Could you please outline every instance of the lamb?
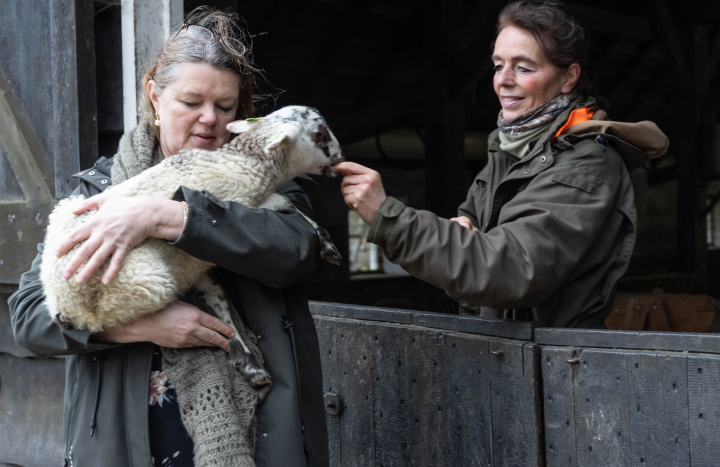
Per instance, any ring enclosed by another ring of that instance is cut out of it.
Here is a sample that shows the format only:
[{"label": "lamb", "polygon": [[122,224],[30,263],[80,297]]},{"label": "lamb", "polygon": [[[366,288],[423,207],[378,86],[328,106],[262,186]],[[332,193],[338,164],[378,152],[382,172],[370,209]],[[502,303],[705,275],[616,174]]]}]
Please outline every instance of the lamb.
[{"label": "lamb", "polygon": [[[128,253],[119,272],[109,284],[105,285],[100,280],[108,262],[82,285],[62,278],[62,272],[73,254],[58,259],[54,253],[71,231],[95,213],[90,211],[76,217],[72,212],[82,201],[82,197],[73,197],[59,202],[50,216],[41,270],[41,277],[50,314],[55,321],[71,323],[78,328],[98,332],[133,320],[161,309],[191,288],[203,293],[206,301],[219,318],[235,329],[235,338],[231,339],[230,360],[255,388],[270,383],[269,375],[256,362],[231,319],[230,305],[219,286],[207,274],[214,264],[197,259],[159,239],[150,238]],[[288,106],[261,118],[229,123],[228,130],[239,135],[217,151],[192,150],[183,151],[134,177],[106,191],[118,195],[172,197],[180,185],[193,189],[205,189],[220,199],[240,202],[252,208],[295,209],[288,199],[275,193],[280,185],[304,173],[317,174],[329,177],[337,175],[332,165],[343,160],[340,145],[317,110],[300,106]],[[338,265],[341,257],[324,230],[310,221],[316,229],[323,245],[321,257]]]}]

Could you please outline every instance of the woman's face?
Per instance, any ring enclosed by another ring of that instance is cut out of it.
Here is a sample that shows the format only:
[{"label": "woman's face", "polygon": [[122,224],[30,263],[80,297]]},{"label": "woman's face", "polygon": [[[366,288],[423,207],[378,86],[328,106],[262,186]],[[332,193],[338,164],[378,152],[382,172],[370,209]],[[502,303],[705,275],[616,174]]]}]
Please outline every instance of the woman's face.
[{"label": "woman's face", "polygon": [[160,122],[160,142],[164,157],[175,155],[182,149],[189,150],[195,149],[214,150],[229,142],[230,134],[226,129],[226,125],[235,119],[239,98],[239,76],[229,69],[217,69],[208,64],[187,62],[177,66],[178,77],[157,97],[155,84],[152,80],[148,82],[148,91]]},{"label": "woman's face", "polygon": [[580,68],[579,64],[574,64],[564,71],[557,69],[546,57],[531,32],[511,25],[504,28],[497,37],[492,58],[495,69],[493,85],[502,107],[503,118],[507,121],[513,120],[525,112],[553,99],[561,94],[570,92],[579,78]]}]

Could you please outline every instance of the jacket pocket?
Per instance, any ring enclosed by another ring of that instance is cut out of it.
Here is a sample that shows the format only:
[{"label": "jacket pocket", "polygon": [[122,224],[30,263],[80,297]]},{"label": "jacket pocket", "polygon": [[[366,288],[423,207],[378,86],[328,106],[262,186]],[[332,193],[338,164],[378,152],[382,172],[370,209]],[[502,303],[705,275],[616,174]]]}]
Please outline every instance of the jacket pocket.
[{"label": "jacket pocket", "polygon": [[558,174],[554,174],[551,181],[572,187],[577,188],[588,193],[593,193],[594,185],[583,181],[576,178],[564,175]]}]

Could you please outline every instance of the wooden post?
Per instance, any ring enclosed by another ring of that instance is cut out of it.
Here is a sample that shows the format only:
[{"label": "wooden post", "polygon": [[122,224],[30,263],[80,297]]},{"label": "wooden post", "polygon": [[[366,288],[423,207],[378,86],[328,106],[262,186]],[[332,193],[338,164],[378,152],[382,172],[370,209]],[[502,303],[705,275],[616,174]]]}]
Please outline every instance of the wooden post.
[{"label": "wooden post", "polygon": [[179,28],[183,19],[183,0],[121,0],[122,26],[124,129],[126,133],[137,125],[137,109],[138,99],[142,94],[142,75],[149,64],[171,33]]},{"label": "wooden post", "polygon": [[454,69],[460,53],[460,44],[463,27],[463,3],[458,1],[439,3],[427,1],[423,3],[423,17],[425,33],[425,47],[428,52],[427,70],[429,76],[439,76],[442,83],[440,92],[436,95],[427,96],[428,105],[424,113],[426,174],[426,208],[442,217],[450,218],[456,215],[459,204],[465,199],[464,174],[465,165],[464,158],[465,109],[464,102],[452,103],[450,91],[452,77],[448,71]]}]

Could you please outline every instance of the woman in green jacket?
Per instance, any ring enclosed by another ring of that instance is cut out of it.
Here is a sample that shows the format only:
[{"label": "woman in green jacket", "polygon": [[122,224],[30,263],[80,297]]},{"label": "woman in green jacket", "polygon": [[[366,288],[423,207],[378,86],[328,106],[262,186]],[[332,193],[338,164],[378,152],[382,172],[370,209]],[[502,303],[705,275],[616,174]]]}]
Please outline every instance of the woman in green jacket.
[{"label": "woman in green jacket", "polygon": [[488,164],[476,177],[456,218],[444,220],[429,212],[412,209],[386,196],[378,173],[348,161],[335,168],[346,176],[341,187],[346,203],[371,225],[368,240],[381,246],[387,258],[415,276],[441,288],[460,301],[460,313],[492,318],[535,320],[544,326],[602,328],[612,308],[617,282],[628,267],[636,237],[636,213],[629,173],[650,157],[658,157],[667,151],[668,139],[651,121],[634,124],[611,122],[600,106],[584,70],[588,47],[581,27],[555,2],[534,2],[522,0],[509,4],[501,11],[492,59],[495,71],[494,88],[501,106],[497,129],[489,137]]},{"label": "woman in green jacket", "polygon": [[[99,211],[57,254],[65,254],[75,242],[86,239],[64,276],[81,283],[110,257],[111,261],[104,278],[109,280],[127,251],[148,237],[162,238],[191,255],[216,264],[215,276],[253,334],[274,384],[257,412],[256,465],[260,466],[328,466],[327,430],[323,405],[319,345],[305,295],[298,284],[317,269],[320,247],[314,228],[297,212],[251,209],[238,203],[220,201],[209,193],[180,187],[173,200],[154,198],[130,198],[101,194],[106,188],[135,175],[183,149],[217,149],[229,141],[228,122],[252,116],[252,83],[241,35],[234,28],[232,17],[210,9],[197,9],[186,19],[187,23],[166,44],[144,77],[145,90],[139,125],[121,138],[118,154],[76,175],[81,183],[74,193],[86,196],[86,207]],[[19,289],[9,300],[14,335],[18,343],[37,356],[66,355],[64,465],[143,466],[193,466],[193,445],[181,421],[175,390],[163,371],[160,347],[213,347],[227,350],[231,327],[189,304],[179,300],[154,314],[96,335],[51,321],[45,302],[39,275],[43,244],[30,270],[22,276]],[[296,180],[281,188],[280,193],[291,198],[301,211],[312,218],[312,206]],[[215,428],[220,442],[246,443],[231,427],[218,423]],[[216,465],[238,465],[221,458]],[[291,323],[294,337],[285,329]]]}]

